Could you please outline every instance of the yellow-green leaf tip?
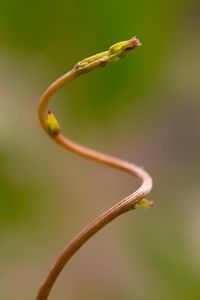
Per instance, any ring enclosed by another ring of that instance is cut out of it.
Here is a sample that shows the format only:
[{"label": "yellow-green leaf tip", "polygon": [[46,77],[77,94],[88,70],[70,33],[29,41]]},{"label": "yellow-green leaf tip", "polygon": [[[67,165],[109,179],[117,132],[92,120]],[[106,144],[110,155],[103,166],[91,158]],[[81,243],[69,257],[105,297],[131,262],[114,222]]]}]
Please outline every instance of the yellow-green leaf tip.
[{"label": "yellow-green leaf tip", "polygon": [[115,55],[118,59],[122,58],[127,55],[130,50],[132,50],[137,47],[142,45],[142,43],[135,37],[134,37],[130,39],[125,41],[119,42],[113,45],[109,48],[109,55]]},{"label": "yellow-green leaf tip", "polygon": [[154,202],[150,200],[144,199],[144,198],[140,200],[135,204],[135,208],[141,207],[144,208],[150,208],[155,206]]},{"label": "yellow-green leaf tip", "polygon": [[60,126],[57,120],[51,111],[50,109],[48,112],[47,121],[46,119],[47,129],[48,133],[52,136],[53,136],[59,133],[60,131]]},{"label": "yellow-green leaf tip", "polygon": [[107,63],[112,62],[118,61],[120,59],[125,57],[129,52],[137,47],[142,45],[140,41],[135,37],[125,41],[119,42],[113,45],[107,50],[89,57],[79,62],[75,65],[75,69],[81,72],[85,73],[91,71],[96,68],[105,66]]}]

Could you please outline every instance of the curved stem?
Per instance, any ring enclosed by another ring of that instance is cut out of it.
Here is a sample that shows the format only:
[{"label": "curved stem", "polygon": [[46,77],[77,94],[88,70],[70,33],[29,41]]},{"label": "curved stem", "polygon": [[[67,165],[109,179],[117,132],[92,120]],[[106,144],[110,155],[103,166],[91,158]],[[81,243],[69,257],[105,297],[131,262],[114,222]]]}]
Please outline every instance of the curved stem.
[{"label": "curved stem", "polygon": [[51,98],[60,88],[79,76],[93,70],[110,62],[115,61],[125,56],[128,51],[140,45],[139,39],[138,41],[135,37],[127,41],[118,43],[112,46],[108,50],[88,58],[80,62],[70,71],[58,79],[50,85],[41,97],[38,109],[39,120],[41,125],[54,141],[66,149],[85,157],[121,170],[131,174],[139,178],[142,182],[141,186],[134,192],[130,195],[123,199],[98,217],[87,226],[76,236],[68,244],[60,254],[51,269],[39,290],[36,300],[46,300],[57,278],[64,267],[69,260],[85,242],[102,228],[120,215],[136,207],[136,203],[139,203],[150,191],[152,187],[152,180],[149,174],[142,168],[134,164],[103,153],[101,153],[83,146],[76,143],[61,134],[59,126],[54,116],[50,113],[51,119],[45,115],[48,103]]}]

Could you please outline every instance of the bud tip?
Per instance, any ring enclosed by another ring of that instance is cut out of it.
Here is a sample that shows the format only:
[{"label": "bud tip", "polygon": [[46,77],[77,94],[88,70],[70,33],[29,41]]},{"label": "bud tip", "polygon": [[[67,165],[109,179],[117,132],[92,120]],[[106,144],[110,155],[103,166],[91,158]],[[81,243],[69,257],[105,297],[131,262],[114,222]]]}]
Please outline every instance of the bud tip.
[{"label": "bud tip", "polygon": [[133,48],[137,47],[142,45],[141,41],[137,38],[135,36],[131,38],[130,41],[132,45]]}]

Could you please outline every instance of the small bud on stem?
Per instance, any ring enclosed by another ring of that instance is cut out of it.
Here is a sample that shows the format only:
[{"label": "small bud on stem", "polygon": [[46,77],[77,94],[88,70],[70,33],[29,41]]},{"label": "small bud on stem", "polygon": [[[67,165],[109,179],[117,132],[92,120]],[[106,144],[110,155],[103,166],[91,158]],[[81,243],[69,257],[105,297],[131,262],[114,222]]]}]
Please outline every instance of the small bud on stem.
[{"label": "small bud on stem", "polygon": [[54,136],[60,132],[60,126],[57,120],[51,111],[52,110],[48,110],[47,121],[46,119],[47,129],[48,133],[52,136]]}]

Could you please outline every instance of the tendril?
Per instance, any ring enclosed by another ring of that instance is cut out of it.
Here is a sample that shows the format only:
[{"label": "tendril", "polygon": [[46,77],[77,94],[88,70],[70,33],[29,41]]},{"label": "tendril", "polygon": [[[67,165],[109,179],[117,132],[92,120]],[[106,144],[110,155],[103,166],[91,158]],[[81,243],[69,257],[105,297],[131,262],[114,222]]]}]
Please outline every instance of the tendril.
[{"label": "tendril", "polygon": [[153,202],[144,198],[150,191],[152,187],[152,178],[144,169],[132,163],[85,147],[69,139],[62,134],[60,126],[56,118],[51,110],[47,110],[47,106],[52,96],[62,87],[78,77],[99,67],[103,67],[109,63],[114,62],[126,56],[132,50],[141,45],[140,41],[135,36],[129,40],[117,43],[110,47],[108,50],[92,56],[83,60],[78,63],[69,71],[50,85],[43,94],[39,102],[38,113],[40,124],[48,135],[57,143],[64,148],[77,154],[123,171],[133,175],[143,181],[140,187],[130,195],[126,197],[109,209],[100,215],[84,228],[80,232],[80,233],[71,240],[59,255],[40,288],[37,295],[36,300],[46,300],[55,282],[63,268],[70,259],[79,249],[85,243],[96,233],[102,228],[116,218],[122,214],[138,207],[153,207]]}]

